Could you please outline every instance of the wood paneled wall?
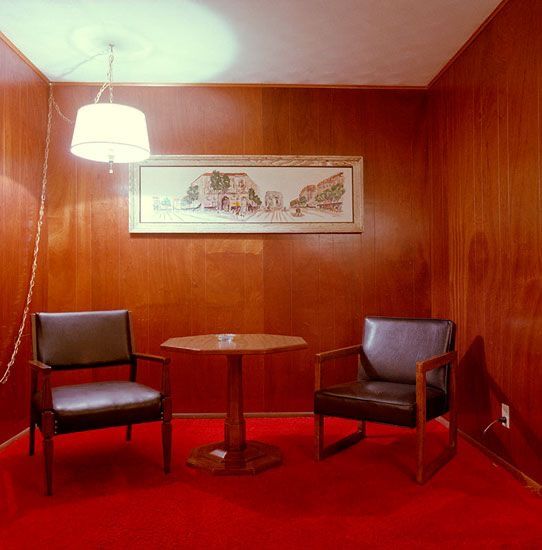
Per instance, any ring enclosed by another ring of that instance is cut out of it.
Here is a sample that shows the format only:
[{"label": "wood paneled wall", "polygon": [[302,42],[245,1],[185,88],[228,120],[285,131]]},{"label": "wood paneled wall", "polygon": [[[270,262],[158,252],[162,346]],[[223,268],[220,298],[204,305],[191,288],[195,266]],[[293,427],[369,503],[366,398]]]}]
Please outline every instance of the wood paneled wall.
[{"label": "wood paneled wall", "polygon": [[[0,39],[0,366],[0,375],[4,372],[11,355],[26,297],[37,215],[41,180],[41,168],[43,159],[47,110],[47,85]],[[28,328],[24,333],[22,347],[11,377],[6,385],[0,385],[0,443],[22,430],[26,423],[28,408],[27,400],[28,382],[26,360],[30,352],[30,338]],[[42,287],[38,286],[35,297],[35,305],[40,308],[43,304]]]},{"label": "wood paneled wall", "polygon": [[[541,124],[540,100],[542,88],[542,3],[537,0],[511,0],[476,40],[451,66],[430,90],[430,178],[432,194],[432,314],[454,318],[458,324],[458,346],[460,354],[460,427],[477,440],[535,479],[542,480],[542,378],[540,367],[542,356],[542,251]],[[509,404],[511,411],[511,430],[496,426],[485,438],[481,430],[499,415],[502,402]]]},{"label": "wood paneled wall", "polygon": [[[51,311],[126,307],[133,310],[137,343],[141,351],[160,352],[160,343],[170,336],[214,332],[271,332],[304,336],[309,344],[309,351],[252,359],[246,371],[246,407],[253,411],[311,411],[314,352],[359,341],[365,314],[430,315],[430,197],[426,179],[426,94],[422,91],[387,91],[237,87],[120,87],[115,90],[116,100],[141,108],[147,115],[152,152],[156,154],[239,154],[360,155],[364,157],[365,203],[365,232],[361,235],[129,235],[127,167],[119,165],[111,177],[106,166],[75,158],[68,152],[72,127],[58,121],[54,135],[48,215],[47,307]],[[225,369],[220,358],[196,360],[178,355],[173,362],[174,407],[177,412],[225,411]],[[92,101],[97,88],[84,86],[56,86],[56,99],[66,115],[74,119],[77,107]],[[153,381],[150,366],[143,371],[143,380]]]},{"label": "wood paneled wall", "polygon": [[[116,100],[139,107],[147,113],[152,151],[157,154],[257,154],[360,155],[364,156],[365,228],[363,235],[129,235],[127,168],[119,165],[111,177],[104,166],[77,159],[68,153],[72,127],[56,117],[53,136],[46,230],[41,248],[45,253],[33,309],[54,311],[127,307],[133,311],[138,349],[159,352],[159,344],[169,336],[210,332],[275,332],[302,335],[309,343],[309,351],[252,359],[246,373],[248,411],[302,411],[311,409],[314,352],[359,341],[364,314],[449,317],[457,321],[460,358],[460,428],[533,478],[542,479],[542,379],[537,366],[542,357],[541,162],[542,4],[536,0],[511,0],[426,94],[422,91],[349,90],[251,87],[124,87],[116,89]],[[47,85],[0,40],[0,359],[2,371],[9,359],[26,293],[37,211],[47,108]],[[223,412],[225,403],[225,374],[221,359],[174,356],[173,370],[176,412]],[[7,386],[0,386],[0,443],[26,426],[27,373],[25,363],[30,354],[30,340],[27,328],[18,362]],[[92,100],[97,89],[86,86],[60,86],[54,92],[63,111],[74,119],[77,107]],[[483,439],[481,430],[499,414],[502,401],[511,406],[511,429],[496,428]],[[156,384],[158,376],[146,365],[142,379]],[[65,375],[84,381],[91,374]]]},{"label": "wood paneled wall", "polygon": [[[116,100],[142,108],[147,115],[152,149],[155,154],[257,154],[360,155],[364,156],[365,228],[363,235],[129,235],[127,168],[119,165],[111,177],[104,166],[77,159],[68,153],[72,127],[55,117],[43,263],[33,309],[54,311],[127,307],[133,311],[138,348],[159,353],[159,344],[169,336],[210,332],[273,332],[302,335],[309,343],[309,351],[251,360],[245,376],[248,411],[305,411],[311,409],[314,352],[359,341],[364,314],[449,317],[457,321],[460,358],[460,428],[533,478],[542,479],[542,377],[537,366],[542,357],[541,162],[542,4],[536,0],[512,0],[427,92],[418,91],[348,90],[251,87],[124,87],[116,89]],[[9,359],[26,292],[37,209],[47,107],[47,86],[0,40],[0,362],[3,369]],[[176,412],[223,412],[225,404],[225,373],[221,359],[175,356],[172,369]],[[23,428],[26,422],[27,376],[25,362],[30,355],[30,340],[27,328],[18,362],[8,385],[0,387],[0,443]],[[64,113],[73,118],[79,106],[92,101],[97,89],[86,86],[60,86],[54,92]],[[499,414],[502,401],[511,406],[511,429],[496,428],[484,438],[481,430]],[[146,382],[157,383],[157,375],[147,365],[141,374]],[[90,373],[71,375],[72,379],[86,380]]]}]

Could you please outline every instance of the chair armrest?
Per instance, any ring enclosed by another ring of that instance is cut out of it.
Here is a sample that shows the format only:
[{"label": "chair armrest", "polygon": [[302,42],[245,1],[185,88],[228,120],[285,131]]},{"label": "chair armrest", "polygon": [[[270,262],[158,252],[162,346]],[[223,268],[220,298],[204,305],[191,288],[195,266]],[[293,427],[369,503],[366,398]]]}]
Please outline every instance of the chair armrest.
[{"label": "chair armrest", "polygon": [[450,363],[453,367],[457,362],[457,351],[453,351],[440,355],[434,356],[430,358],[416,363],[416,373],[424,375],[427,372],[443,366]]},{"label": "chair armrest", "polygon": [[166,364],[170,362],[170,358],[162,356],[153,355],[151,354],[141,353],[137,352],[139,353],[132,353],[132,356],[138,359],[154,362],[158,362],[164,364]]},{"label": "chair armrest", "polygon": [[354,346],[351,346],[323,352],[316,354],[315,371],[315,390],[319,390],[321,386],[321,369],[324,362],[335,359],[352,355],[357,355],[361,354],[362,348],[359,344]]},{"label": "chair armrest", "polygon": [[[458,362],[456,350],[423,360],[416,362],[416,382],[415,386],[416,398],[416,421],[415,425],[417,434],[417,469],[416,480],[421,484],[425,483],[435,472],[455,454],[457,442],[457,419],[456,396],[456,373]],[[428,465],[424,466],[426,423],[434,417],[427,419],[427,384],[426,373],[446,365],[451,365],[448,371],[447,390],[445,396],[447,404],[439,410],[439,415],[449,413],[449,442],[447,450]]]},{"label": "chair armrest", "polygon": [[[41,401],[40,410],[41,412],[53,409],[51,385],[49,376],[52,371],[52,367],[36,360],[30,360],[29,365],[32,370],[31,392],[36,391],[38,386],[37,381],[37,374],[39,373],[43,374],[41,385]],[[33,395],[29,397],[32,399]]]},{"label": "chair armrest", "polygon": [[49,374],[52,370],[52,367],[41,362],[36,360],[30,360],[29,363],[29,367],[36,372],[41,372],[45,374]]},{"label": "chair armrest", "polygon": [[451,364],[449,387],[449,393],[448,397],[449,409],[452,410],[455,405],[455,372],[457,365],[457,352],[453,351],[441,355],[435,356],[425,360],[416,363],[416,396],[417,426],[424,424],[426,420],[426,412],[427,402],[426,398],[427,392],[427,386],[426,373],[430,371],[448,364]]},{"label": "chair armrest", "polygon": [[352,346],[341,348],[316,354],[316,358],[317,362],[322,362],[347,356],[355,354],[359,354],[361,351],[361,346],[359,345]]},{"label": "chair armrest", "polygon": [[[163,397],[171,397],[170,372],[169,365],[170,361],[170,357],[159,356],[150,354],[140,353],[132,353],[132,357],[138,359],[161,363],[162,365],[161,393]],[[134,374],[134,381],[135,379],[135,372]]]}]

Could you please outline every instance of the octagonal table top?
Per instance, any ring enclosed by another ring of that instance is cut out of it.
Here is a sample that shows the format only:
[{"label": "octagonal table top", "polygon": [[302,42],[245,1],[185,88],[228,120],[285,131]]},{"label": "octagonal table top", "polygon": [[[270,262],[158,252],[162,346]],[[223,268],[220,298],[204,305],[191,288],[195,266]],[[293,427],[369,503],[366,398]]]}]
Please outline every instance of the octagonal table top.
[{"label": "octagonal table top", "polygon": [[235,355],[264,354],[305,349],[309,346],[303,338],[294,336],[267,334],[233,334],[231,340],[222,339],[226,335],[212,334],[170,338],[161,344],[161,348],[172,351],[180,351],[189,353],[215,355]]}]

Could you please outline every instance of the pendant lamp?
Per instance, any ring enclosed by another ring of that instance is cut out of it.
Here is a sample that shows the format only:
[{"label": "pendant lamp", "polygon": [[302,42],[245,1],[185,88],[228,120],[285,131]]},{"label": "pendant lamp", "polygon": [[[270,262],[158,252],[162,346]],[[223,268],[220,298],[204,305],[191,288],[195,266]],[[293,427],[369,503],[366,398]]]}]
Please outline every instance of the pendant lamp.
[{"label": "pendant lamp", "polygon": [[[110,44],[108,79],[102,86],[93,103],[80,107],[77,114],[71,145],[71,152],[75,155],[90,160],[109,163],[109,172],[113,173],[113,163],[124,163],[141,161],[149,157],[150,151],[145,114],[134,107],[113,103],[112,67],[114,59],[113,46]],[[109,87],[109,103],[99,103],[101,95]]]}]

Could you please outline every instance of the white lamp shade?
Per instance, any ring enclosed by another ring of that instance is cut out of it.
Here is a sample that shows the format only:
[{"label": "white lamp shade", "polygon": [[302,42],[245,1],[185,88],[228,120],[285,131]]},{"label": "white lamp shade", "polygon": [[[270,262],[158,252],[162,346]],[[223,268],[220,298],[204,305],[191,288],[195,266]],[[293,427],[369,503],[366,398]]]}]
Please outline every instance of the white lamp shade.
[{"label": "white lamp shade", "polygon": [[129,106],[113,103],[97,103],[83,106],[78,110],[71,146],[71,152],[79,157],[100,162],[136,162],[149,158],[150,152],[145,114],[139,110]]}]

